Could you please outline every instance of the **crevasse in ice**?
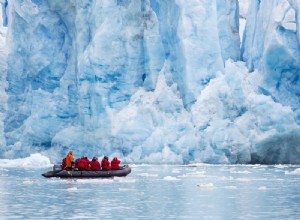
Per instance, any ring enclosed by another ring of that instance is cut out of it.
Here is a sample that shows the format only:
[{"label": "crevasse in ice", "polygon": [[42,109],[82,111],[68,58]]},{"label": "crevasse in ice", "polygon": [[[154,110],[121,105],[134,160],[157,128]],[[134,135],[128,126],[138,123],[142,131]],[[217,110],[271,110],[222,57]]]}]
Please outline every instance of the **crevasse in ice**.
[{"label": "crevasse in ice", "polygon": [[[2,158],[22,157],[39,151],[53,159],[60,158],[70,147],[79,155],[116,155],[129,162],[172,163],[205,162],[210,163],[300,163],[300,153],[299,71],[300,67],[299,0],[244,1],[218,0],[92,0],[78,1],[44,0],[1,0],[0,57],[0,97],[0,154]],[[239,30],[239,20],[245,21],[247,16],[247,21],[241,44]],[[244,9],[249,5],[248,14]]]}]

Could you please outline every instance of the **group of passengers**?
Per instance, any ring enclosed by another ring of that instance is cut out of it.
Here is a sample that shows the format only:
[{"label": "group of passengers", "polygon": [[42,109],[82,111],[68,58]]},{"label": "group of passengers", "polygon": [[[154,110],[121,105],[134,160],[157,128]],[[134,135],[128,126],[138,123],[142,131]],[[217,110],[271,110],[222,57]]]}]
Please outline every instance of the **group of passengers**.
[{"label": "group of passengers", "polygon": [[72,150],[70,150],[67,155],[62,161],[62,168],[68,170],[79,170],[84,171],[82,170],[90,171],[109,170],[116,170],[120,169],[120,163],[121,161],[116,157],[115,156],[111,162],[110,162],[108,157],[104,156],[100,164],[97,157],[93,157],[91,161],[85,156],[82,156],[82,157],[75,160],[75,163],[74,160],[73,154]]}]

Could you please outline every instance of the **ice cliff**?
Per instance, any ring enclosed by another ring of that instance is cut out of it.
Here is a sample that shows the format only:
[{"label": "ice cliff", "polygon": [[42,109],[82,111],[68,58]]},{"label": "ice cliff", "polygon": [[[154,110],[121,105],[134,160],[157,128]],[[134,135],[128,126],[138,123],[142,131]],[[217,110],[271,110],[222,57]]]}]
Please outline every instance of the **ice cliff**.
[{"label": "ice cliff", "polygon": [[[300,114],[299,110],[300,40],[299,0],[254,0],[250,2],[234,0],[133,0],[0,0],[2,6],[0,32],[0,98],[0,158],[22,157],[35,152],[41,152],[55,161],[72,148],[76,156],[115,155],[129,162],[174,163],[204,162],[209,163],[300,163]],[[241,43],[239,30],[243,30],[247,20]]]}]

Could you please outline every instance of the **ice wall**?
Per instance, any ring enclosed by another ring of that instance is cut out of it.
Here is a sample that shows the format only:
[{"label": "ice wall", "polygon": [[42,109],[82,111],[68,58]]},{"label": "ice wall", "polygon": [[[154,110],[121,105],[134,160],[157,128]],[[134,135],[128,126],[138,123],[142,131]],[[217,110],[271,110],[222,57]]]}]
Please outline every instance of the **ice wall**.
[{"label": "ice wall", "polygon": [[[4,123],[5,115],[7,108],[7,93],[4,91],[7,87],[6,77],[7,67],[6,59],[7,57],[7,52],[5,48],[5,43],[6,39],[7,29],[5,26],[6,22],[5,17],[5,7],[3,7],[3,10],[0,10],[0,101],[1,99],[0,106],[0,146],[5,146],[6,142],[4,134]],[[5,1],[0,2],[0,7],[2,3],[3,4],[5,5]]]},{"label": "ice wall", "polygon": [[245,60],[250,71],[257,69],[263,73],[263,82],[261,86],[261,92],[272,97],[275,101],[291,107],[296,112],[298,124],[300,121],[300,114],[299,110],[300,98],[300,83],[299,79],[300,73],[300,24],[299,17],[300,2],[297,0],[281,0],[257,1],[250,2],[246,28],[244,36],[245,36],[242,47],[242,52],[243,60]]},{"label": "ice wall", "polygon": [[72,55],[71,41],[71,37],[64,23],[61,19],[59,14],[49,10],[49,5],[44,1],[8,1],[6,12],[8,19],[7,48],[8,52],[7,63],[7,80],[8,86],[6,90],[8,96],[6,116],[4,122],[4,128],[6,143],[6,147],[1,148],[5,151],[10,150],[16,154],[21,154],[39,147],[50,147],[53,135],[61,129],[61,127],[68,125],[76,115],[76,106],[73,105],[73,94],[69,92],[77,83],[75,79],[74,63]]},{"label": "ice wall", "polygon": [[[237,62],[240,58],[239,15],[238,0],[228,0],[77,0],[2,0],[3,23],[8,28],[1,67],[1,86],[0,93],[4,100],[0,105],[0,137],[1,142],[0,157],[27,156],[31,153],[42,152],[53,160],[61,157],[70,147],[74,150],[75,156],[116,155],[129,162],[180,163],[197,162],[220,163],[249,163],[253,162],[268,163],[299,163],[299,126],[296,121],[297,104],[291,104],[297,93],[297,79],[276,77],[281,87],[274,83],[275,78],[271,73],[276,68],[269,49],[280,46],[290,55],[281,63],[290,67],[288,73],[297,72],[298,64],[297,49],[293,49],[299,36],[298,19],[293,33],[279,35],[286,41],[278,41],[270,24],[264,36],[262,22],[269,14],[261,15],[256,1],[251,2],[247,20],[246,32],[243,39],[242,54],[250,70],[260,69],[250,75],[242,62]],[[262,10],[276,9],[274,24],[282,23],[279,14],[294,9],[296,20],[299,9],[297,2],[290,0],[288,6],[282,1],[261,4]],[[273,39],[275,45],[266,50],[267,40]],[[266,40],[263,47],[258,43],[260,38]],[[294,28],[288,21],[284,28]],[[293,13],[289,12],[287,17],[293,19]]]},{"label": "ice wall", "polygon": [[207,162],[232,163],[299,163],[299,127],[295,120],[295,115],[289,106],[285,106],[274,101],[271,97],[259,93],[259,86],[262,82],[262,77],[260,73],[256,71],[250,74],[242,61],[235,63],[228,61],[225,68],[225,73],[220,75],[209,84],[203,91],[192,108],[193,120],[199,135],[199,146],[194,150],[195,157]]}]

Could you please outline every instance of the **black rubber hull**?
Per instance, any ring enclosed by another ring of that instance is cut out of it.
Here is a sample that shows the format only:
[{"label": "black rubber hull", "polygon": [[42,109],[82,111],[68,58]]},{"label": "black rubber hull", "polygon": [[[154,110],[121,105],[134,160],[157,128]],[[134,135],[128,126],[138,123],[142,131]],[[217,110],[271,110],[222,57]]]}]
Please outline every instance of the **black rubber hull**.
[{"label": "black rubber hull", "polygon": [[126,165],[121,168],[123,169],[116,170],[112,170],[104,171],[106,170],[94,171],[78,171],[74,170],[70,171],[65,170],[55,171],[49,171],[45,173],[44,173],[41,175],[48,178],[52,177],[69,178],[101,178],[118,177],[122,177],[126,176],[131,172],[131,168],[127,165]]}]

